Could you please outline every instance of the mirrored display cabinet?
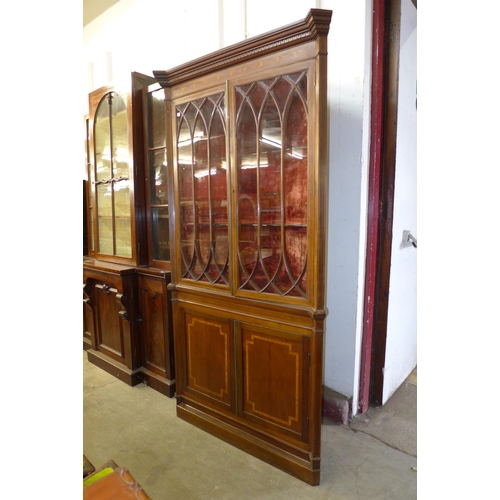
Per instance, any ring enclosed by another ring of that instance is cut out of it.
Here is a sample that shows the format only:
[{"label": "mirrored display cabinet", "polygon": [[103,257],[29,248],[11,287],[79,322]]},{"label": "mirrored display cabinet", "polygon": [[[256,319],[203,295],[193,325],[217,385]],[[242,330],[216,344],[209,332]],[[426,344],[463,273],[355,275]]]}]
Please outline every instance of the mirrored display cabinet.
[{"label": "mirrored display cabinet", "polygon": [[[161,254],[163,220],[171,227],[172,297],[175,350],[177,416],[219,437],[313,485],[319,484],[325,303],[326,214],[328,185],[327,40],[332,11],[312,9],[303,20],[223,49],[173,69],[153,72],[165,93],[168,139],[165,157],[161,139],[150,146],[150,175],[157,179],[150,193],[148,218],[158,224],[154,239]],[[172,167],[171,212],[163,197],[163,162]]]},{"label": "mirrored display cabinet", "polygon": [[84,320],[84,344],[89,360],[130,385],[142,382],[169,396],[174,395],[175,383],[170,299],[167,286],[170,281],[170,266],[168,214],[168,180],[166,176],[166,118],[163,91],[160,87],[149,90],[155,79],[138,73],[132,73],[129,88],[104,87],[90,93],[87,141],[88,185],[86,213],[88,231],[87,252],[83,262]]}]

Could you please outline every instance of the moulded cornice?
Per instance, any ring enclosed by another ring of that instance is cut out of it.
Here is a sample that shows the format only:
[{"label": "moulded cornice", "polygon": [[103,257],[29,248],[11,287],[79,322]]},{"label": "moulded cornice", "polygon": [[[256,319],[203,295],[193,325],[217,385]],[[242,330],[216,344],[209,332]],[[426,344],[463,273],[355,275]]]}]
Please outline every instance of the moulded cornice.
[{"label": "moulded cornice", "polygon": [[192,78],[201,76],[216,70],[224,69],[229,66],[300,44],[328,34],[332,14],[332,10],[316,9],[311,9],[305,19],[285,26],[261,35],[242,41],[166,71],[160,70],[152,71],[155,77],[162,87],[166,88]]}]

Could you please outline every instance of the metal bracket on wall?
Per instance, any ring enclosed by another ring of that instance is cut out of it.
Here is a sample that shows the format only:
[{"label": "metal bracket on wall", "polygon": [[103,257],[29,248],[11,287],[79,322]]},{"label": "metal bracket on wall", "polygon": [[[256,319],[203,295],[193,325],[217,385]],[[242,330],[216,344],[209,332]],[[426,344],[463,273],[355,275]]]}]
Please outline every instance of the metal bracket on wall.
[{"label": "metal bracket on wall", "polygon": [[417,247],[417,239],[410,233],[412,232],[408,230],[404,230],[403,232],[403,236],[402,243],[405,244],[411,243],[416,249]]}]

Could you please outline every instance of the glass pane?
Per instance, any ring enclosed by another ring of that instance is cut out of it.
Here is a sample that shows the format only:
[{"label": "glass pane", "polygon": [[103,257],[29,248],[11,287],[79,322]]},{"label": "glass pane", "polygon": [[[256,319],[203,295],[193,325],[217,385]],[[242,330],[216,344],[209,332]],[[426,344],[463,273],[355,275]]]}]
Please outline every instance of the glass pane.
[{"label": "glass pane", "polygon": [[307,231],[305,227],[287,227],[285,234],[284,265],[282,268],[278,280],[280,288],[284,290],[291,287],[290,295],[300,295],[305,296],[306,288],[307,247]]},{"label": "glass pane", "polygon": [[[274,97],[273,93],[269,91],[263,104],[262,115],[260,126],[260,135],[261,156],[267,160],[265,163],[261,163],[260,168],[259,191],[260,197],[261,219],[261,224],[280,224],[281,220],[282,206],[281,169],[282,145],[282,138],[280,109],[278,107],[278,102]],[[271,85],[275,82],[267,82]]]},{"label": "glass pane", "polygon": [[[307,152],[307,113],[306,104],[300,90],[296,89],[291,96],[289,105],[286,109],[284,118],[285,140],[284,171],[285,215],[286,224],[307,224],[307,173],[308,169]],[[304,78],[300,81],[305,82]]]},{"label": "glass pane", "polygon": [[214,222],[219,225],[219,230],[222,230],[222,226],[227,224],[228,220],[227,213],[227,172],[225,130],[224,118],[221,107],[217,106],[214,110],[213,116],[210,122],[209,144],[210,152],[210,192],[212,213]]},{"label": "glass pane", "polygon": [[180,236],[181,253],[182,263],[182,270],[184,276],[189,271],[193,264],[195,255],[194,246],[195,235],[194,214],[192,203],[187,203],[181,205],[180,221],[181,219]]},{"label": "glass pane", "polygon": [[101,184],[97,186],[97,214],[99,218],[106,217],[112,218],[112,189],[111,184]]},{"label": "glass pane", "polygon": [[168,205],[168,190],[167,167],[166,152],[165,148],[160,150],[152,151],[149,152],[150,175],[151,183],[150,182],[151,189],[151,205]]},{"label": "glass pane", "polygon": [[[165,93],[163,88],[149,93],[147,98],[148,112],[147,116],[148,122],[148,139],[149,191],[151,232],[152,259],[157,260],[170,261],[168,191],[167,162],[165,112]],[[162,205],[166,208],[159,208],[158,205]]]},{"label": "glass pane", "polygon": [[[97,109],[94,124],[94,144],[96,171],[96,205],[95,209],[98,223],[98,251],[104,254],[131,257],[130,186],[128,178],[129,172],[128,123],[125,103],[119,94],[110,91],[101,101]],[[94,215],[90,214],[92,223]]]},{"label": "glass pane", "polygon": [[193,194],[193,163],[192,136],[190,127],[190,123],[194,121],[195,111],[194,107],[188,103],[177,108],[177,154],[179,185],[180,203],[180,217],[181,231],[180,238],[182,265],[182,272],[184,276],[192,266],[195,253],[194,249],[195,229],[194,231],[195,209]]},{"label": "glass pane", "polygon": [[114,183],[114,213],[115,217],[130,217],[130,181],[120,181]]},{"label": "glass pane", "polygon": [[238,200],[238,234],[239,288],[277,294],[305,297],[307,250],[307,129],[307,72],[290,75],[284,75],[235,88],[236,92],[236,144]]},{"label": "glass pane", "polygon": [[153,92],[148,95],[148,103],[149,111],[148,115],[149,119],[149,129],[151,132],[149,139],[149,148],[158,148],[166,145],[166,134],[165,125],[164,102],[165,96],[164,89],[160,89]]},{"label": "glass pane", "polygon": [[129,155],[128,132],[128,120],[126,107],[124,102],[119,94],[112,92],[112,137],[113,159],[113,177],[116,178],[124,177],[128,178],[129,174]]},{"label": "glass pane", "polygon": [[256,225],[248,224],[242,224],[239,228],[238,254],[240,275],[240,284],[246,285],[253,277],[258,265],[258,231]]},{"label": "glass pane", "polygon": [[152,230],[153,252],[153,260],[160,260],[169,261],[170,259],[169,221],[168,209],[164,208],[160,209],[151,209]]},{"label": "glass pane", "polygon": [[[194,194],[198,211],[198,222],[206,224],[209,223],[209,206],[208,175],[209,177],[208,166],[209,158],[208,158],[207,135],[206,124],[201,113],[196,116],[194,126],[193,155],[194,177]],[[211,236],[205,232],[205,236],[209,238]]]},{"label": "glass pane", "polygon": [[101,101],[97,109],[94,124],[94,148],[95,158],[96,180],[99,181],[111,178],[110,128],[109,111],[109,106],[107,97],[105,96]]},{"label": "glass pane", "polygon": [[88,214],[89,212],[90,224],[90,229],[91,227],[90,236],[90,249],[92,250],[96,249],[94,247],[94,214],[93,209],[90,208]]},{"label": "glass pane", "polygon": [[132,257],[131,238],[131,231],[130,218],[116,218],[115,221],[116,250],[115,254],[118,256],[127,257]]},{"label": "glass pane", "polygon": [[99,247],[98,251],[103,254],[110,255],[114,255],[113,246],[113,226],[111,218],[106,218],[98,217],[98,235]]},{"label": "glass pane", "polygon": [[194,108],[188,104],[182,113],[178,107],[177,117],[178,123],[177,158],[179,174],[179,184],[181,203],[189,200],[193,201],[193,155],[191,135],[190,122],[194,120],[193,116]]},{"label": "glass pane", "polygon": [[223,93],[187,103],[177,107],[177,149],[179,184],[181,203],[181,240],[182,276],[190,279],[228,284],[229,280],[228,255],[229,257],[227,211],[227,177],[226,150]]},{"label": "glass pane", "polygon": [[[215,228],[215,261],[218,269],[222,270],[228,267],[229,257],[229,251],[228,232],[227,227],[221,226]],[[224,274],[227,278],[227,271],[224,271]]]},{"label": "glass pane", "polygon": [[[240,223],[249,224],[257,224],[257,203],[258,163],[259,144],[257,137],[257,125],[255,113],[257,111],[249,99],[244,99],[244,95],[237,93],[238,105],[239,103],[236,136],[236,143],[238,178],[238,217]],[[242,234],[240,238],[245,239]]]}]

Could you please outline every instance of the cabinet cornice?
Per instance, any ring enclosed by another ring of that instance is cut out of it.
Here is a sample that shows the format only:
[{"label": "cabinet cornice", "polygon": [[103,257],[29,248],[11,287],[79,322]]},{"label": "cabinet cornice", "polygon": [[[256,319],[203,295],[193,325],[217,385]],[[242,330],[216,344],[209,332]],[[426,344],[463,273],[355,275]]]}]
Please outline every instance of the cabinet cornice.
[{"label": "cabinet cornice", "polygon": [[152,71],[155,77],[162,87],[166,88],[203,75],[232,66],[232,65],[275,52],[309,41],[315,40],[320,36],[328,35],[332,12],[328,10],[316,9],[311,9],[305,19],[229,46],[166,71],[160,70]]}]

